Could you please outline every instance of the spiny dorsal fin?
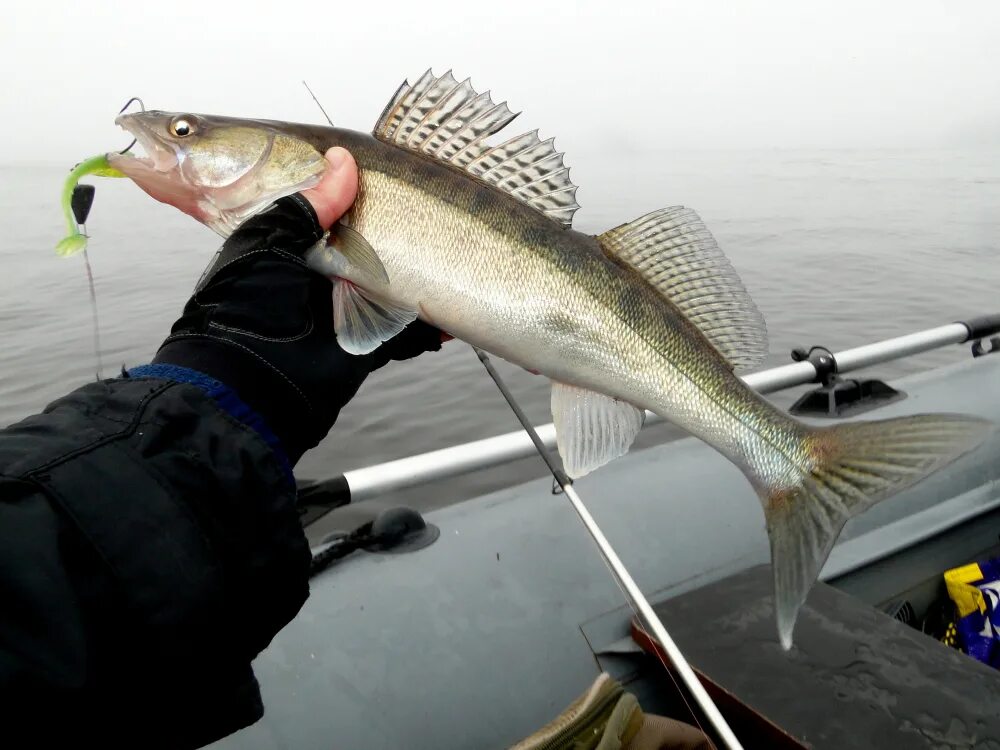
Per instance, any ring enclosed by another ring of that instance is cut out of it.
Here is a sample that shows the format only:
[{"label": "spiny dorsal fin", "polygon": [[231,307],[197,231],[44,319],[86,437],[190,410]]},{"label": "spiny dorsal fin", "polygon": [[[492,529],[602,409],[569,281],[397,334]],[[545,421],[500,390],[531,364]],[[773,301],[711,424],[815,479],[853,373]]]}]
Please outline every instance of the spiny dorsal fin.
[{"label": "spiny dorsal fin", "polygon": [[734,367],[745,368],[760,364],[768,353],[767,332],[763,318],[735,271],[702,221],[693,210],[676,206],[656,211],[606,232],[598,238],[606,252],[635,269],[695,324]]},{"label": "spiny dorsal fin", "polygon": [[485,140],[501,130],[517,116],[505,103],[495,104],[489,92],[477,93],[468,79],[458,82],[450,71],[437,78],[429,69],[414,85],[404,82],[384,111],[374,129],[375,137],[387,143],[420,153],[457,168],[499,188],[563,225],[571,225],[573,215],[579,207],[575,199],[577,188],[571,181],[561,153],[555,150],[553,139],[540,140],[537,131],[521,134],[497,146],[488,145]]}]

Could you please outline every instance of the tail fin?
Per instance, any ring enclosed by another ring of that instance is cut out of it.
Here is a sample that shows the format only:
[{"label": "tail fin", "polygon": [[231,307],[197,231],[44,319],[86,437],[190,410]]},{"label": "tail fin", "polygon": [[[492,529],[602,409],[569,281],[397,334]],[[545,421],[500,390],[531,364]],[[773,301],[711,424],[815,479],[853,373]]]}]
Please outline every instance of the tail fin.
[{"label": "tail fin", "polygon": [[802,474],[797,485],[760,490],[765,509],[774,577],[776,617],[780,641],[786,650],[792,646],[792,634],[797,615],[846,521],[880,501],[921,480],[980,444],[993,429],[990,422],[969,416],[953,414],[911,416],[881,421],[856,423],[809,430],[806,435],[807,451],[816,461],[809,474]]}]

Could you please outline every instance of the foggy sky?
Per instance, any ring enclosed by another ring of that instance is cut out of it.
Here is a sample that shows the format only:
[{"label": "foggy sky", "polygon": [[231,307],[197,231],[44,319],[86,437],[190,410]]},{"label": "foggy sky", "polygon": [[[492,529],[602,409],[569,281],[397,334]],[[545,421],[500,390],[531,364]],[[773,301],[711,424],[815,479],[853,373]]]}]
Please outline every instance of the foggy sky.
[{"label": "foggy sky", "polygon": [[430,65],[440,74],[449,68],[525,113],[514,128],[540,127],[564,151],[671,148],[767,148],[1000,147],[1000,2],[982,1],[807,2],[802,0],[743,2],[555,2],[513,0],[448,2],[311,2],[307,0],[215,2],[104,3],[60,0],[11,4],[0,21],[0,67],[3,71],[0,161],[44,160],[73,162],[127,143],[112,118],[129,97],[140,94],[150,108],[318,122],[323,119],[299,82],[305,77],[338,125],[368,131],[403,77],[414,80]]}]

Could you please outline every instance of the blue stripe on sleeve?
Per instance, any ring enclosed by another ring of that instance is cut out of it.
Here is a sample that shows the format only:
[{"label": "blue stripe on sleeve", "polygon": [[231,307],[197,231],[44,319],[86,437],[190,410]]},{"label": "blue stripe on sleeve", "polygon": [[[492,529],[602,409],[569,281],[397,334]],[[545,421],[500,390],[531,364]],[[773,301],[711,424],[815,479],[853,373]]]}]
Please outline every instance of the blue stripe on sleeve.
[{"label": "blue stripe on sleeve", "polygon": [[126,374],[132,378],[149,377],[190,384],[200,388],[226,413],[255,430],[269,446],[277,458],[289,482],[295,484],[291,466],[278,438],[267,425],[262,417],[241,400],[235,391],[223,383],[199,371],[171,364],[148,364],[129,369]]}]

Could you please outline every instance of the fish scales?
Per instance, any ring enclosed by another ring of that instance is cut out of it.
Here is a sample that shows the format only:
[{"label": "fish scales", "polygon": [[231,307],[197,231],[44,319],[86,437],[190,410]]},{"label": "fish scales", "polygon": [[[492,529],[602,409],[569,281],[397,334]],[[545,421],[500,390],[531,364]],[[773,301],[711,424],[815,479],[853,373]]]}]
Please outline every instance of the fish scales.
[{"label": "fish scales", "polygon": [[[732,442],[732,459],[751,433],[761,438],[788,428],[789,420],[749,389],[734,387],[735,376],[698,329],[688,323],[670,302],[638,278],[633,270],[610,259],[591,236],[560,227],[499,190],[414,154],[400,153],[370,138],[359,139],[339,134],[316,145],[343,145],[353,153],[361,169],[359,197],[349,220],[377,249],[393,281],[386,292],[405,301],[418,300],[428,319],[458,337],[520,365],[537,369],[556,379],[609,394],[655,412],[670,414],[672,420],[699,437],[720,438],[741,431],[748,434]],[[526,353],[522,345],[526,331],[536,346]],[[773,442],[789,444],[788,437]]]}]

